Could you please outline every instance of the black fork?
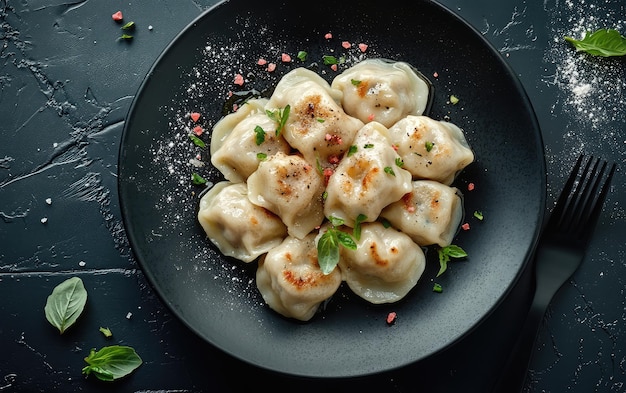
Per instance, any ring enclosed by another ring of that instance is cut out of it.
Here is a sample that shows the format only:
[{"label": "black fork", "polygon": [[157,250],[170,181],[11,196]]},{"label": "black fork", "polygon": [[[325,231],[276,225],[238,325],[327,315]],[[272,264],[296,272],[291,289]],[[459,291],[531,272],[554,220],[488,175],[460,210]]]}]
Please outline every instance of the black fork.
[{"label": "black fork", "polygon": [[616,165],[591,156],[580,155],[562,191],[543,231],[535,254],[534,265],[536,285],[534,297],[527,318],[514,348],[495,388],[494,393],[513,393],[522,391],[538,331],[550,301],[559,289],[579,267],[584,257],[585,251],[594,231],[611,183]]}]

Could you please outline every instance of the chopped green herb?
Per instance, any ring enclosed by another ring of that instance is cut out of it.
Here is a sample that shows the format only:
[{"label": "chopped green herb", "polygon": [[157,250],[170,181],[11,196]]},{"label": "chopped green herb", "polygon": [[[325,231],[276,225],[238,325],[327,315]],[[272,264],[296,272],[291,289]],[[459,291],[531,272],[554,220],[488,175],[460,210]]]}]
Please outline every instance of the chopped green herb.
[{"label": "chopped green herb", "polygon": [[192,172],[192,183],[195,185],[203,185],[207,183],[206,179],[205,179],[201,176],[198,174],[194,172],[193,174]]},{"label": "chopped green herb", "polygon": [[325,122],[325,119],[321,118],[317,118],[316,120],[318,121],[316,122],[323,123]]},{"label": "chopped green herb", "polygon": [[593,32],[587,31],[583,39],[579,40],[566,36],[564,39],[575,47],[577,51],[585,52],[591,55],[605,57],[618,56],[622,56],[626,55],[626,37],[622,36],[616,29],[600,29]]},{"label": "chopped green herb", "polygon": [[254,129],[255,135],[255,141],[257,146],[262,144],[265,140],[265,136],[266,134],[264,130],[261,126],[257,125]]},{"label": "chopped green herb", "polygon": [[449,245],[438,249],[438,255],[440,264],[440,268],[437,277],[444,273],[447,269],[447,264],[450,260],[452,258],[458,259],[459,258],[467,257],[467,253],[460,247],[455,245]]},{"label": "chopped green herb", "polygon": [[256,154],[257,158],[259,161],[263,161],[267,159],[267,155],[268,154],[264,153],[261,152]]},{"label": "chopped green herb", "polygon": [[351,79],[351,84],[355,86],[359,86],[360,85],[362,81],[353,79]]},{"label": "chopped green herb", "polygon": [[478,211],[474,211],[473,216],[479,220],[481,220],[482,221],[484,217],[483,218],[483,214],[482,212],[477,210]]},{"label": "chopped green herb", "polygon": [[325,190],[322,194],[322,199],[325,200],[326,200],[328,196],[328,192]]},{"label": "chopped green herb", "polygon": [[395,176],[395,172],[394,172],[392,167],[386,166],[388,167],[384,167],[384,172],[390,175]]},{"label": "chopped green herb", "polygon": [[364,148],[368,149],[366,148],[373,148],[374,146],[374,144],[368,143],[369,144],[365,144],[364,147]]},{"label": "chopped green herb", "polygon": [[425,148],[427,152],[430,152],[434,146],[434,143],[429,141],[426,141],[425,144]]},{"label": "chopped green herb", "polygon": [[450,102],[452,105],[456,105],[459,101],[458,97],[454,96],[456,95],[451,95],[450,98]]},{"label": "chopped green herb", "polygon": [[401,168],[404,166],[404,163],[402,159],[403,158],[397,157],[395,160],[396,167],[397,166]]},{"label": "chopped green herb", "polygon": [[133,30],[135,27],[135,22],[131,21],[129,22],[128,22],[122,26],[121,27],[122,30]]},{"label": "chopped green herb", "polygon": [[339,62],[335,56],[329,55],[325,55],[322,57],[324,65],[331,65],[338,64]]},{"label": "chopped green herb", "polygon": [[356,153],[358,148],[357,147],[356,145],[351,145],[348,151],[348,157],[349,157],[355,153]]},{"label": "chopped green herb", "polygon": [[433,288],[433,292],[441,293],[443,289],[441,285],[438,283],[434,283]]},{"label": "chopped green herb", "polygon": [[361,225],[366,219],[367,221],[367,216],[363,214],[359,214],[356,218],[355,220],[355,224],[353,230],[353,235],[356,240],[360,240],[361,232]]},{"label": "chopped green herb", "polygon": [[305,61],[308,55],[309,54],[305,51],[299,51],[297,55],[297,58],[302,61]]},{"label": "chopped green herb", "polygon": [[266,110],[266,113],[270,119],[277,122],[278,126],[276,130],[276,136],[279,136],[284,127],[289,116],[290,110],[290,105],[286,105],[283,109],[278,109],[274,111]]},{"label": "chopped green herb", "polygon": [[316,160],[316,167],[317,171],[321,174],[323,174],[324,170],[324,169],[321,164],[319,160],[319,157],[317,157]]},{"label": "chopped green herb", "polygon": [[133,39],[133,35],[126,34],[122,34],[119,38],[119,39],[124,40],[131,40]]},{"label": "chopped green herb", "polygon": [[99,330],[106,338],[112,337],[112,333],[110,329],[108,328],[100,327]]},{"label": "chopped green herb", "polygon": [[206,145],[204,141],[197,136],[193,134],[189,134],[189,137],[195,145],[200,147],[202,148],[206,147]]},{"label": "chopped green herb", "polygon": [[143,363],[141,358],[137,354],[133,348],[126,346],[114,345],[104,347],[96,352],[95,348],[91,350],[89,355],[83,359],[89,364],[82,369],[82,373],[86,375],[92,374],[102,381],[111,381],[119,379],[130,374]]}]

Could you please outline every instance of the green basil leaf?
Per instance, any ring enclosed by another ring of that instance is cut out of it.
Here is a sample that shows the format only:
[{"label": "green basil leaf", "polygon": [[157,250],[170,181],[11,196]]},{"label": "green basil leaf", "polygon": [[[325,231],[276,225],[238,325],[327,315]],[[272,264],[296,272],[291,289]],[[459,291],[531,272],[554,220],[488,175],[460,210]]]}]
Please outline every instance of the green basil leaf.
[{"label": "green basil leaf", "polygon": [[440,268],[437,277],[444,273],[447,269],[447,264],[450,260],[450,258],[460,258],[467,257],[467,253],[460,247],[452,244],[438,249],[438,255],[440,264]]},{"label": "green basil leaf", "polygon": [[89,364],[82,369],[82,373],[86,375],[93,374],[99,379],[106,381],[112,381],[127,376],[140,366],[143,362],[133,348],[126,346],[115,345],[111,346],[106,346],[97,351],[94,349],[91,350],[89,356],[83,359]]},{"label": "green basil leaf", "polygon": [[320,236],[317,246],[318,258],[318,263],[323,273],[327,275],[331,273],[339,262],[339,241],[336,228],[329,228],[325,233]]},{"label": "green basil leaf", "polygon": [[361,232],[361,225],[366,219],[367,221],[367,216],[363,214],[359,214],[356,218],[355,220],[355,224],[353,230],[353,235],[356,240],[360,240]]},{"label": "green basil leaf", "polygon": [[600,29],[593,32],[587,31],[583,39],[579,40],[566,36],[564,39],[575,47],[577,51],[581,51],[596,56],[606,57],[617,56],[622,56],[626,55],[626,37],[622,36],[617,30],[611,29]]},{"label": "green basil leaf", "polygon": [[64,281],[55,287],[52,292],[48,297],[44,308],[46,319],[63,334],[67,329],[75,323],[84,309],[87,299],[87,292],[82,281],[79,277],[73,277]]},{"label": "green basil leaf", "polygon": [[441,276],[447,269],[447,263],[450,259],[448,255],[447,256],[443,250],[444,249],[438,249],[438,254],[440,266],[440,268],[436,276],[437,277]]},{"label": "green basil leaf", "polygon": [[460,247],[452,244],[443,248],[444,251],[449,257],[454,258],[460,258],[467,257],[467,253]]},{"label": "green basil leaf", "polygon": [[340,244],[346,248],[352,250],[356,250],[357,246],[353,238],[348,234],[344,232],[337,230],[337,237]]},{"label": "green basil leaf", "polygon": [[345,221],[341,218],[330,216],[328,218],[332,226],[333,225],[335,227],[343,225]]}]

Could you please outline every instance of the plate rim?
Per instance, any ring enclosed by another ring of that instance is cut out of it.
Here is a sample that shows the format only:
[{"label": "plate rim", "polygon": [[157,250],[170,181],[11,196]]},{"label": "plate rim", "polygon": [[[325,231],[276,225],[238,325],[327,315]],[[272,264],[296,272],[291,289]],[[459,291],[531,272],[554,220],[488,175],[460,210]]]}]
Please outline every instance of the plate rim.
[{"label": "plate rim", "polygon": [[[388,368],[356,374],[311,375],[306,373],[289,372],[253,362],[246,358],[227,350],[221,345],[210,339],[189,322],[182,314],[164,295],[159,287],[155,284],[156,280],[153,272],[146,268],[146,263],[137,250],[137,230],[131,230],[135,226],[130,220],[122,190],[125,186],[120,172],[123,165],[126,139],[131,131],[131,121],[147,84],[149,84],[163,59],[169,55],[173,48],[205,18],[221,8],[236,2],[232,0],[221,0],[198,15],[173,37],[153,62],[138,88],[124,119],[124,125],[120,141],[117,164],[117,175],[118,199],[124,227],[131,251],[147,280],[151,289],[172,314],[187,328],[209,345],[230,356],[256,367],[281,374],[291,375],[303,377],[328,378],[364,376],[389,371],[414,364],[436,354],[443,352],[457,344],[481,326],[503,303],[520,280],[530,264],[540,236],[544,222],[547,197],[547,179],[545,146],[540,125],[531,100],[519,77],[504,57],[484,35],[464,18],[450,8],[435,0],[421,0],[433,5],[463,24],[465,28],[472,31],[494,57],[515,86],[518,92],[522,93],[521,97],[530,116],[528,120],[532,123],[536,150],[540,159],[537,163],[542,174],[539,188],[543,191],[538,200],[540,208],[536,218],[537,224],[532,235],[532,241],[528,248],[521,265],[510,284],[497,300],[478,321],[456,338],[426,356]],[[283,4],[287,4],[288,0],[278,0]]]}]

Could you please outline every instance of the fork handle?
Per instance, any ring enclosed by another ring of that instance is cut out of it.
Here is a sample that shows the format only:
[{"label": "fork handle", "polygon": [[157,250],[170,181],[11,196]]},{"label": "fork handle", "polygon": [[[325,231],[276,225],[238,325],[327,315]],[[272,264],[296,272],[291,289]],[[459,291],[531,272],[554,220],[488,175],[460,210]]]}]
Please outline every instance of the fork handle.
[{"label": "fork handle", "polygon": [[536,298],[542,294],[536,294],[531,305],[525,321],[515,345],[512,349],[506,364],[501,373],[497,384],[493,392],[496,393],[508,393],[521,392],[524,386],[525,379],[530,362],[539,328],[543,320],[548,304]]},{"label": "fork handle", "polygon": [[[539,329],[551,300],[562,285],[562,281],[553,279],[552,269],[555,265],[554,261],[564,258],[563,254],[549,248],[543,248],[541,246],[537,248],[535,270],[536,287],[533,299],[525,321],[515,345],[512,349],[506,364],[492,393],[507,393],[522,392],[527,372],[533,352]],[[552,263],[541,263],[547,260]]]}]

